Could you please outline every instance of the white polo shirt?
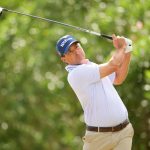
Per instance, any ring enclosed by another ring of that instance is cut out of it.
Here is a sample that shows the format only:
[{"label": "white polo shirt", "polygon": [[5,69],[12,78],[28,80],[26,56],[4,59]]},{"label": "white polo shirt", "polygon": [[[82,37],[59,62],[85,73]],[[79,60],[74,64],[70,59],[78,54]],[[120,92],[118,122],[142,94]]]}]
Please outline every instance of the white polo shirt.
[{"label": "white polo shirt", "polygon": [[84,112],[84,119],[86,124],[90,126],[95,126],[106,127],[118,125],[128,118],[128,114],[127,110],[120,97],[115,89],[113,85],[113,82],[115,78],[115,73],[101,79],[100,80],[99,65],[92,62],[88,62],[87,64],[77,65],[70,65],[66,66],[66,70],[69,72],[68,75],[68,81],[72,88],[76,94],[80,102]]}]

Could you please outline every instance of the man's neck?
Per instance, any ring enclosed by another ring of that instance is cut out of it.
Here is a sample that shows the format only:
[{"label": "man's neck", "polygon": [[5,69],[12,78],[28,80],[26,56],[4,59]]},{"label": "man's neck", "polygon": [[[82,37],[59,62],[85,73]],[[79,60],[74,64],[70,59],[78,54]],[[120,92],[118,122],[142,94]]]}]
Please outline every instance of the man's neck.
[{"label": "man's neck", "polygon": [[85,59],[81,60],[80,64],[86,64],[90,61],[88,59]]},{"label": "man's neck", "polygon": [[86,64],[90,61],[88,59],[84,59],[79,62],[80,63],[74,64],[67,64],[70,65],[79,65]]}]

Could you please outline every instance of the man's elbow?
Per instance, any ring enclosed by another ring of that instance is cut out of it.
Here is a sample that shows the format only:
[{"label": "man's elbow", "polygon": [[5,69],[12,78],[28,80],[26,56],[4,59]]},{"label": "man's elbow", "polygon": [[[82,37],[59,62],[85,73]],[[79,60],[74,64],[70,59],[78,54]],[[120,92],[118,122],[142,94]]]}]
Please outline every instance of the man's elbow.
[{"label": "man's elbow", "polygon": [[114,83],[112,84],[117,85],[121,85],[124,81],[126,79],[115,79]]}]

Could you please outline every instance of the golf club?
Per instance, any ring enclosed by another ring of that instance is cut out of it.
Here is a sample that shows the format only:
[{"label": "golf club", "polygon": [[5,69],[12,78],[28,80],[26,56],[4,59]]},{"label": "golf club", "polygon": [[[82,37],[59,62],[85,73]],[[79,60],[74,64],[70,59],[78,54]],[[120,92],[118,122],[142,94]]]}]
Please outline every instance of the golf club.
[{"label": "golf club", "polygon": [[33,15],[27,14],[20,12],[8,9],[1,7],[0,8],[0,15],[2,15],[3,11],[4,11],[17,14],[30,17],[41,20],[48,22],[54,23],[65,26],[71,28],[84,32],[98,36],[106,39],[112,40],[112,37],[108,35],[103,34],[93,31],[79,27],[72,25],[57,21],[50,19],[45,18]]}]

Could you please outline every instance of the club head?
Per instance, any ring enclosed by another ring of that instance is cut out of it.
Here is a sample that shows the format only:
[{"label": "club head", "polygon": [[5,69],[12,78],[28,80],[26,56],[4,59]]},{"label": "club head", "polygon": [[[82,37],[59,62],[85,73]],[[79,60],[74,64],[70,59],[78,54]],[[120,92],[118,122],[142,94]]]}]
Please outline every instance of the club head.
[{"label": "club head", "polygon": [[0,17],[2,15],[3,9],[4,8],[0,7]]}]

